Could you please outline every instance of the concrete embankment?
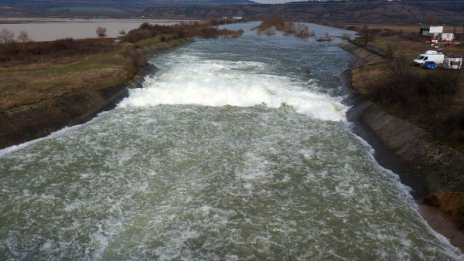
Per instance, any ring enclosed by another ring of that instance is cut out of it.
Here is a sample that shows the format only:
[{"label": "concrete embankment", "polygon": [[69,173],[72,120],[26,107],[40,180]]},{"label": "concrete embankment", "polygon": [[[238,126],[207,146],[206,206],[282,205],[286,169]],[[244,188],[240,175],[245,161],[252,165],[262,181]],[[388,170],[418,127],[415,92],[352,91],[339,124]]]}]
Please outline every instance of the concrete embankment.
[{"label": "concrete embankment", "polygon": [[[0,149],[49,135],[51,133],[67,126],[72,126],[86,122],[93,118],[100,112],[114,108],[119,101],[128,95],[129,88],[136,88],[140,87],[145,76],[156,72],[156,66],[148,64],[137,73],[133,80],[125,84],[96,90],[84,90],[71,95],[63,96],[48,100],[41,101],[40,103],[28,105],[2,112],[0,112]],[[137,50],[137,52],[144,53],[148,55],[165,50],[190,42],[188,39],[177,39],[169,42],[163,43]]]},{"label": "concrete embankment", "polygon": [[[456,229],[464,229],[464,155],[436,139],[429,133],[402,119],[388,113],[379,106],[353,93],[348,101],[352,106],[348,114],[348,119],[355,123],[355,131],[372,145],[376,151],[375,155],[380,164],[398,174],[402,182],[413,189],[412,194],[419,204],[423,203],[439,208],[444,215],[455,224],[455,229],[443,229],[443,224],[438,221],[439,219],[430,214],[434,211],[422,211],[427,207],[421,207],[423,216],[432,227],[449,238],[452,244],[464,250],[464,234]],[[367,55],[369,51],[361,47],[345,42],[342,47],[354,54],[362,66],[378,63],[381,57],[375,54]],[[347,72],[346,78],[351,79],[351,72]]]},{"label": "concrete embankment", "polygon": [[371,65],[380,63],[384,61],[384,60],[381,55],[382,54],[377,53],[373,50],[368,50],[370,49],[363,48],[353,43],[347,41],[343,41],[340,45],[342,48],[348,51],[354,55],[358,60],[359,58],[359,62],[364,65]]},{"label": "concrete embankment", "polygon": [[[365,130],[358,130],[363,136],[367,136],[368,141],[374,142],[374,145],[381,145],[385,147],[380,162],[389,167],[393,167],[395,171],[400,175],[403,182],[414,190],[413,195],[416,199],[420,200],[424,199],[429,200],[430,196],[437,194],[462,192],[464,185],[464,155],[438,141],[430,134],[406,121],[387,113],[376,104],[357,98],[359,99],[350,110],[348,114],[349,119],[360,124]],[[387,153],[386,149],[390,150],[391,153]],[[376,141],[372,135],[375,135]]]}]

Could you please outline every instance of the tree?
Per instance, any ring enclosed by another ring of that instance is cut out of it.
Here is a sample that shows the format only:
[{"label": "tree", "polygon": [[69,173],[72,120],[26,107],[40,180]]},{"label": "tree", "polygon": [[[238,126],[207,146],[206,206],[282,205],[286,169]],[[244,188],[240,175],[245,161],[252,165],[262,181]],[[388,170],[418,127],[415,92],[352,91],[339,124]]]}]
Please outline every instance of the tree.
[{"label": "tree", "polygon": [[359,34],[359,36],[361,40],[364,45],[367,45],[370,44],[368,43],[373,41],[373,35],[368,26],[366,25],[364,25],[360,31]]},{"label": "tree", "polygon": [[122,28],[119,32],[120,35],[126,35],[126,31],[123,29]]},{"label": "tree", "polygon": [[14,43],[14,32],[11,31],[5,28],[0,31],[0,43],[8,44],[10,43]]},{"label": "tree", "polygon": [[17,37],[17,40],[22,43],[30,42],[31,40],[28,35],[28,33],[24,31],[21,31]]},{"label": "tree", "polygon": [[96,33],[98,37],[105,37],[106,35],[106,28],[102,27],[98,27],[96,30]]}]

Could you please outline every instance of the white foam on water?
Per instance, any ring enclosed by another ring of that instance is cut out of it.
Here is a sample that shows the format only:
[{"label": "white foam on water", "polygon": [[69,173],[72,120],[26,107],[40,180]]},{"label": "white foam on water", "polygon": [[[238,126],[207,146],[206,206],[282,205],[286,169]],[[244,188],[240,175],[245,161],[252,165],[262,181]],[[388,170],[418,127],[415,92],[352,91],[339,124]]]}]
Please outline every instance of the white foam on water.
[{"label": "white foam on water", "polygon": [[84,126],[91,124],[95,121],[101,116],[106,114],[110,112],[107,111],[103,111],[98,114],[98,116],[89,121],[82,124],[71,126],[67,126],[46,136],[29,141],[1,149],[0,150],[0,157],[4,156],[11,153],[15,152],[44,140],[52,139],[66,134],[79,129],[83,127]]},{"label": "white foam on water", "polygon": [[[240,61],[236,62],[217,60],[199,60],[195,56],[174,57],[177,62],[171,65],[172,67],[155,78],[147,78],[143,89],[132,90],[129,98],[121,102],[120,107],[137,107],[154,106],[163,104],[172,105],[183,104],[213,106],[223,106],[228,105],[242,107],[250,107],[255,105],[264,104],[273,108],[278,108],[285,104],[291,106],[298,112],[318,119],[334,121],[342,121],[345,117],[346,107],[338,100],[323,94],[311,92],[308,83],[294,82],[290,78],[268,74],[263,74],[263,69],[266,65],[255,62]],[[316,84],[312,80],[311,85]]]}]

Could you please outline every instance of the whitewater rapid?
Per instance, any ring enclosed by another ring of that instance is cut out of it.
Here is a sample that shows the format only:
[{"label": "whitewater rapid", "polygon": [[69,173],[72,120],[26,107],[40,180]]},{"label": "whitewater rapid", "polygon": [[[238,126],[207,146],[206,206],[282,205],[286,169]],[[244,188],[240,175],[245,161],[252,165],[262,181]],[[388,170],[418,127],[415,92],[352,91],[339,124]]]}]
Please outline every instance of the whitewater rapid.
[{"label": "whitewater rapid", "polygon": [[307,83],[296,82],[286,76],[278,76],[266,73],[271,68],[260,62],[210,60],[201,59],[191,55],[182,55],[171,57],[168,71],[162,71],[159,75],[146,79],[143,88],[131,91],[131,95],[121,103],[120,107],[126,107],[133,106],[137,107],[154,106],[164,104],[175,105],[185,104],[211,106],[229,106],[249,107],[261,104],[274,108],[289,106],[299,113],[325,120],[340,121],[345,119],[346,106],[341,103],[341,99],[334,98],[327,95],[311,92],[304,88]]},{"label": "whitewater rapid", "polygon": [[[419,214],[407,187],[401,184],[395,174],[379,166],[372,156],[372,148],[351,132],[345,117],[347,107],[342,102],[342,88],[338,76],[350,66],[351,55],[338,48],[337,41],[326,43],[282,36],[261,36],[250,30],[256,23],[232,25],[232,28],[245,26],[245,35],[239,39],[219,39],[201,40],[150,59],[159,69],[156,75],[147,77],[142,88],[133,90],[114,110],[101,114],[88,123],[60,131],[46,138],[16,147],[0,151],[0,260],[360,260],[462,260],[462,255],[429,227]],[[311,25],[316,33],[345,34],[343,30]]]}]

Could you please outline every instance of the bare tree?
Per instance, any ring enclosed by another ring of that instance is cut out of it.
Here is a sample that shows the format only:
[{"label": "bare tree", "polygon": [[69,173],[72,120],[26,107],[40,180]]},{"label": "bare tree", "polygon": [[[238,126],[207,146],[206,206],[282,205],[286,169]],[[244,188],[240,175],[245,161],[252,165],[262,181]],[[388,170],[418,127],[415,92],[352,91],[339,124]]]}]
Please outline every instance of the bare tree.
[{"label": "bare tree", "polygon": [[294,27],[295,29],[295,33],[294,31],[295,36],[303,38],[308,38],[306,37],[314,36],[315,35],[313,31],[310,31],[308,27],[305,25],[300,23],[296,23]]},{"label": "bare tree", "polygon": [[373,41],[373,35],[368,26],[366,25],[364,25],[358,34],[363,44],[367,46],[369,43]]},{"label": "bare tree", "polygon": [[17,40],[22,43],[30,42],[31,40],[28,35],[28,33],[24,31],[21,31],[17,37]]},{"label": "bare tree", "polygon": [[4,44],[14,43],[14,32],[11,31],[5,28],[0,31],[0,43],[6,43]]},{"label": "bare tree", "polygon": [[106,28],[102,27],[98,27],[96,30],[96,33],[98,37],[105,37],[106,35]]}]

